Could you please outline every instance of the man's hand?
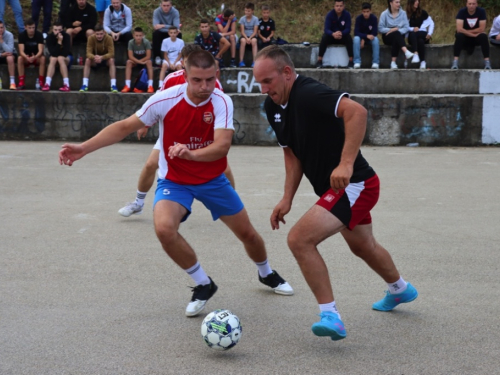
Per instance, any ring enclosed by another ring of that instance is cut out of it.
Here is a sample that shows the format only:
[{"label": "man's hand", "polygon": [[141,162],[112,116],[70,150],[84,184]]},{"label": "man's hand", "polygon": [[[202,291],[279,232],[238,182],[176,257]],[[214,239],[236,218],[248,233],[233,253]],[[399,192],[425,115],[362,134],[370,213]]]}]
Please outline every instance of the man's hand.
[{"label": "man's hand", "polygon": [[270,220],[271,226],[273,230],[278,229],[279,229],[279,221],[286,225],[286,221],[284,220],[284,216],[290,212],[291,208],[291,201],[289,201],[282,199],[275,207],[270,218]]},{"label": "man's hand", "polygon": [[111,32],[111,35],[114,41],[118,41],[120,36],[120,33],[117,33]]},{"label": "man's hand", "polygon": [[65,165],[72,166],[75,161],[81,159],[87,153],[85,153],[81,144],[64,144],[59,152],[59,159],[60,165]]},{"label": "man's hand", "polygon": [[80,21],[74,21],[72,25],[75,27],[77,27],[81,26],[82,22]]},{"label": "man's hand", "polygon": [[102,62],[102,56],[96,55],[94,57],[94,62],[98,64]]},{"label": "man's hand", "polygon": [[57,36],[57,38],[58,42],[62,42],[64,37],[62,33],[58,33]]},{"label": "man's hand", "polygon": [[164,28],[166,26],[163,24],[157,24],[155,27],[154,25],[154,29],[157,30]]},{"label": "man's hand", "polygon": [[331,35],[336,39],[341,39],[342,37],[342,32],[340,31],[336,31],[338,32],[335,32]]},{"label": "man's hand", "polygon": [[149,129],[148,127],[143,127],[143,128],[137,131],[137,136],[138,140],[139,140],[144,137],[145,137]]},{"label": "man's hand", "polygon": [[361,39],[360,45],[360,49],[363,49],[364,48],[365,40],[363,39]]},{"label": "man's hand", "polygon": [[367,34],[367,39],[372,40],[374,40],[375,36],[370,34],[368,36]]},{"label": "man's hand", "polygon": [[418,32],[420,29],[418,27],[414,27],[413,30],[413,32]]},{"label": "man's hand", "polygon": [[168,156],[171,160],[172,159],[176,157],[187,160],[194,160],[194,156],[192,152],[186,145],[182,144],[176,144],[174,145],[169,147],[168,152]]},{"label": "man's hand", "polygon": [[429,34],[426,35],[426,40],[429,40],[433,37]]},{"label": "man's hand", "polygon": [[330,183],[331,187],[336,194],[341,190],[346,188],[348,186],[353,173],[353,166],[341,163],[334,169],[330,177]]}]

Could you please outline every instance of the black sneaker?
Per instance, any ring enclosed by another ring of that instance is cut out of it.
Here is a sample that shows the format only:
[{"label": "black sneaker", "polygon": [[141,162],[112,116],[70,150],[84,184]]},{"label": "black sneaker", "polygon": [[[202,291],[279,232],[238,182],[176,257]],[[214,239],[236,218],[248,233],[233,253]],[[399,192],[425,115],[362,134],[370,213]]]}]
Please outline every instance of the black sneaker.
[{"label": "black sneaker", "polygon": [[236,68],[237,66],[235,60],[236,59],[232,59],[231,58],[229,67],[232,68]]},{"label": "black sneaker", "polygon": [[192,317],[196,316],[203,310],[205,306],[207,301],[215,294],[218,288],[211,278],[209,276],[210,284],[204,285],[198,285],[192,288],[193,292],[193,295],[191,300],[188,304],[185,312],[186,316]]},{"label": "black sneaker", "polygon": [[323,67],[323,65],[322,60],[318,60],[315,65],[316,69],[317,67],[318,69]]},{"label": "black sneaker", "polygon": [[217,59],[217,60],[219,64],[219,69],[221,69],[225,68],[225,65],[223,59]]},{"label": "black sneaker", "polygon": [[286,295],[293,295],[294,293],[293,289],[274,269],[273,272],[264,278],[259,275],[259,281],[265,285],[271,287],[277,294]]},{"label": "black sneaker", "polygon": [[348,69],[353,69],[354,67],[353,61],[349,61],[348,65]]}]

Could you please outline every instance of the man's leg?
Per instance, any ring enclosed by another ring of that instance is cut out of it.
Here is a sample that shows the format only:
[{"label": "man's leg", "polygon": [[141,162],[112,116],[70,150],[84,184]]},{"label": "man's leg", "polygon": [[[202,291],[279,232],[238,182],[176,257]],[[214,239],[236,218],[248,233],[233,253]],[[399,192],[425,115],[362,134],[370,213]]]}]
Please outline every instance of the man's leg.
[{"label": "man's leg", "polygon": [[110,83],[111,91],[116,93],[117,92],[116,81],[116,69],[115,62],[114,58],[109,58],[106,63],[109,68]]},{"label": "man's leg", "polygon": [[454,58],[453,63],[451,68],[454,69],[458,69],[458,60],[461,52],[465,45],[465,35],[461,33],[456,33],[455,37],[454,50]]},{"label": "man's leg", "polygon": [[256,55],[258,51],[258,47],[257,40],[256,38],[252,38],[251,43],[252,41],[252,57],[253,55],[252,62],[252,67],[255,60]]},{"label": "man's leg", "polygon": [[9,75],[10,87],[11,90],[15,90],[16,89],[15,78],[15,56],[13,55],[11,56],[7,56],[6,60],[7,62]]},{"label": "man's leg", "polygon": [[42,31],[44,34],[48,34],[50,29],[51,24],[52,12],[53,4],[53,0],[44,0],[43,5],[43,9],[44,19],[43,24]]},{"label": "man's leg", "polygon": [[80,92],[84,92],[88,91],[89,79],[91,67],[96,65],[94,61],[89,58],[86,58],[85,60],[83,76],[82,81],[82,87],[80,88]]},{"label": "man's leg", "polygon": [[[245,66],[244,60],[244,56],[246,48],[247,42],[245,38],[241,38],[240,41],[240,54],[239,52],[240,61],[240,66]],[[243,65],[241,65],[242,64],[243,62]]]},{"label": "man's leg", "polygon": [[22,8],[19,0],[9,0],[9,5],[10,3],[13,12],[18,29],[19,34],[23,32],[24,32],[25,28],[24,25],[24,21],[23,17]]},{"label": "man's leg", "polygon": [[359,36],[355,36],[353,40],[353,54],[354,58],[353,61],[355,65],[357,64],[361,64],[360,49],[361,51],[361,39]]},{"label": "man's leg", "polygon": [[40,12],[41,10],[42,4],[44,0],[33,0],[31,1],[32,13],[32,18],[35,23],[35,29],[38,29],[38,25]]},{"label": "man's leg", "polygon": [[375,38],[371,41],[372,51],[372,65],[375,64],[378,68],[380,57],[379,59],[380,53],[379,39]]}]

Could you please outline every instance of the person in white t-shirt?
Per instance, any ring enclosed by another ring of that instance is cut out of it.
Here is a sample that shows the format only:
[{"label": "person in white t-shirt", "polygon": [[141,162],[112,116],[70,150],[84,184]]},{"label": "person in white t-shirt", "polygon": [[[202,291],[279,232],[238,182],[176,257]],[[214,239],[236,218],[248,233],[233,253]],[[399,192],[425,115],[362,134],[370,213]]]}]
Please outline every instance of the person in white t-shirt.
[{"label": "person in white t-shirt", "polygon": [[159,86],[163,81],[167,71],[174,71],[181,70],[182,66],[181,59],[182,59],[181,52],[184,45],[184,41],[177,38],[178,31],[175,26],[171,26],[168,32],[169,38],[164,39],[162,43],[161,50],[164,55],[164,60],[163,58],[159,79]]}]

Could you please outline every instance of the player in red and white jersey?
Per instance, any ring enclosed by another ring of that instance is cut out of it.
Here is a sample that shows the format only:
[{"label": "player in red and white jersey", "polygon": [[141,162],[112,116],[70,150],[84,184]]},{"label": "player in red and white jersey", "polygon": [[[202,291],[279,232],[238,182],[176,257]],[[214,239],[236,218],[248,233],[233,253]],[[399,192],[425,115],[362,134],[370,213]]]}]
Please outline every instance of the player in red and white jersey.
[{"label": "player in red and white jersey", "polygon": [[154,202],[154,220],[155,230],[162,247],[172,260],[188,274],[196,284],[185,312],[186,316],[196,316],[203,310],[207,302],[217,290],[217,286],[202,268],[194,251],[178,231],[180,224],[189,217],[194,199],[200,200],[210,211],[214,220],[221,219],[243,244],[247,254],[256,263],[259,281],[274,290],[276,294],[293,295],[293,289],[279,274],[270,267],[264,242],[251,223],[242,201],[223,173],[234,130],[232,121],[233,107],[231,98],[215,88],[217,67],[214,57],[208,51],[196,51],[191,54],[186,62],[186,84],[173,87],[153,95],[133,116],[110,125],[89,140],[81,144],[64,144],[59,154],[60,164],[71,165],[89,153],[117,142],[146,125],[151,126],[160,121],[160,176]]}]

